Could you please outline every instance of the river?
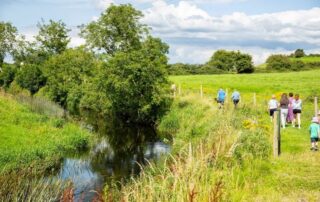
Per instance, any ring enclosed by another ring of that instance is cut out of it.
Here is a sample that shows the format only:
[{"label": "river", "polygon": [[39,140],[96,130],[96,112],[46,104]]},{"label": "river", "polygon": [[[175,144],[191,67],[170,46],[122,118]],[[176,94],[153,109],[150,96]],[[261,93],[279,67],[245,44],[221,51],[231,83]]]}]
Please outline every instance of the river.
[{"label": "river", "polygon": [[116,126],[113,123],[112,127],[100,126],[95,130],[97,134],[95,138],[94,143],[88,150],[79,154],[70,154],[65,157],[61,163],[60,169],[53,177],[57,179],[68,180],[72,182],[74,194],[74,201],[90,201],[100,194],[105,184],[115,182],[124,182],[132,176],[138,175],[141,170],[141,165],[145,165],[149,161],[156,161],[164,154],[170,152],[170,147],[166,144],[160,141],[156,133],[152,128],[144,127],[136,127],[120,125]]}]

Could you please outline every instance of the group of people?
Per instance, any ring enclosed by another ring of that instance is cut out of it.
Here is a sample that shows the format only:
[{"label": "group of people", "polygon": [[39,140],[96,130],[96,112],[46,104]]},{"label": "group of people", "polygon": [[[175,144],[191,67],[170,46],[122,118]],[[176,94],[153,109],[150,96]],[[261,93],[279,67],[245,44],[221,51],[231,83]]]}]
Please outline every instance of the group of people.
[{"label": "group of people", "polygon": [[[280,108],[280,110],[281,124],[282,128],[286,128],[286,124],[291,123],[293,128],[294,127],[298,126],[299,130],[301,127],[301,122],[302,102],[299,95],[300,94],[293,95],[293,93],[289,93],[289,98],[286,93],[283,93],[279,102],[277,100],[275,95],[272,95],[272,97],[268,104],[271,120],[272,121],[274,116],[274,112]],[[318,151],[318,143],[320,135],[320,110],[318,113],[318,117],[313,117],[311,123],[309,127],[309,131],[311,142],[311,150],[314,151]],[[298,125],[295,124],[297,123]]]},{"label": "group of people", "polygon": [[[226,95],[225,91],[221,88],[220,88],[217,94],[217,96],[216,100],[219,104],[219,109],[220,109],[224,106]],[[240,93],[236,90],[234,90],[231,96],[231,99],[235,107],[235,109],[240,101],[240,97],[241,99]]]},{"label": "group of people", "polygon": [[297,126],[300,130],[301,126],[301,122],[302,104],[299,94],[297,94],[289,93],[289,97],[287,93],[282,93],[280,101],[277,100],[275,95],[272,95],[272,97],[268,104],[268,108],[269,110],[271,121],[272,121],[274,116],[274,112],[280,108],[281,125],[285,129],[287,124],[292,124],[292,128]]}]

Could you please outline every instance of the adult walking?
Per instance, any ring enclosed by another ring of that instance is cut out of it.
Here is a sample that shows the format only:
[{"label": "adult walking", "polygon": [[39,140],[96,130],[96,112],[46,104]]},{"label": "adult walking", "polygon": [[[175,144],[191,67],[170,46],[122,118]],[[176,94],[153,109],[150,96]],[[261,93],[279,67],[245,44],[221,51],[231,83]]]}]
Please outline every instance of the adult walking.
[{"label": "adult walking", "polygon": [[287,123],[291,123],[293,124],[294,117],[293,108],[294,94],[290,92],[289,95],[289,103],[288,110]]},{"label": "adult walking", "polygon": [[240,94],[236,89],[235,89],[231,96],[231,98],[233,102],[235,108],[237,108],[238,103],[240,102],[240,97],[241,99]]},{"label": "adult walking", "polygon": [[302,102],[300,98],[299,94],[296,94],[294,99],[293,102],[293,111],[294,115],[293,126],[294,127],[296,126],[296,122],[298,123],[298,127],[300,130],[301,126],[301,120],[302,106]]},{"label": "adult walking", "polygon": [[279,104],[277,100],[275,95],[272,95],[272,97],[270,101],[268,103],[268,108],[271,122],[273,121],[274,113],[277,109]]},{"label": "adult walking", "polygon": [[217,95],[217,101],[219,104],[219,108],[220,110],[223,106],[225,101],[226,94],[225,91],[221,88],[220,88]]},{"label": "adult walking", "polygon": [[286,119],[288,115],[289,100],[286,93],[283,93],[280,100],[280,109],[281,119],[281,123],[283,130],[286,126]]}]

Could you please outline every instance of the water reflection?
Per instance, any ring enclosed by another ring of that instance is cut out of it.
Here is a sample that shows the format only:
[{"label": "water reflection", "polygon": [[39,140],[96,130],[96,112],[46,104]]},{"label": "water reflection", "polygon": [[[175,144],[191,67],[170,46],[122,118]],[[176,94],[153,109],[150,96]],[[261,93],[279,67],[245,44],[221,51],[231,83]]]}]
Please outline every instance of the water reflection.
[{"label": "water reflection", "polygon": [[62,164],[58,177],[64,180],[71,180],[73,184],[74,188],[75,201],[90,201],[96,195],[96,191],[101,191],[105,183],[110,183],[111,180],[118,181],[125,181],[129,176],[136,175],[140,172],[140,165],[145,165],[147,161],[156,160],[162,155],[169,152],[170,147],[159,140],[156,133],[152,128],[127,126],[123,124],[114,124],[113,122],[112,127],[104,125],[101,129],[101,125],[96,129],[100,134],[96,141],[95,145],[88,151],[80,155],[67,158],[65,158]]}]

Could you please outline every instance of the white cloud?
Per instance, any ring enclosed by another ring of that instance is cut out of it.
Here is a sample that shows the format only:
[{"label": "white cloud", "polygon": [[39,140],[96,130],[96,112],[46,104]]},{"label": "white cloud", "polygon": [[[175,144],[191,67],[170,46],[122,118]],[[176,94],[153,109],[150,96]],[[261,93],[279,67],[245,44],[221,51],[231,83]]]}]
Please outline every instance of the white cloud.
[{"label": "white cloud", "polygon": [[157,0],[152,3],[152,6],[144,11],[145,16],[142,22],[151,26],[154,34],[170,42],[171,50],[171,61],[186,61],[195,63],[204,62],[207,60],[214,50],[221,48],[238,50],[250,53],[254,56],[255,63],[261,63],[272,53],[288,53],[296,48],[304,48],[308,50],[315,50],[320,49],[320,8],[316,8],[305,10],[290,11],[255,15],[248,15],[244,13],[238,12],[218,17],[210,15],[195,4],[199,0],[181,1],[177,4],[170,4],[162,0]]},{"label": "white cloud", "polygon": [[112,4],[116,4],[115,0],[92,0],[94,4],[96,7],[97,8],[101,10],[103,10],[107,8]]}]

